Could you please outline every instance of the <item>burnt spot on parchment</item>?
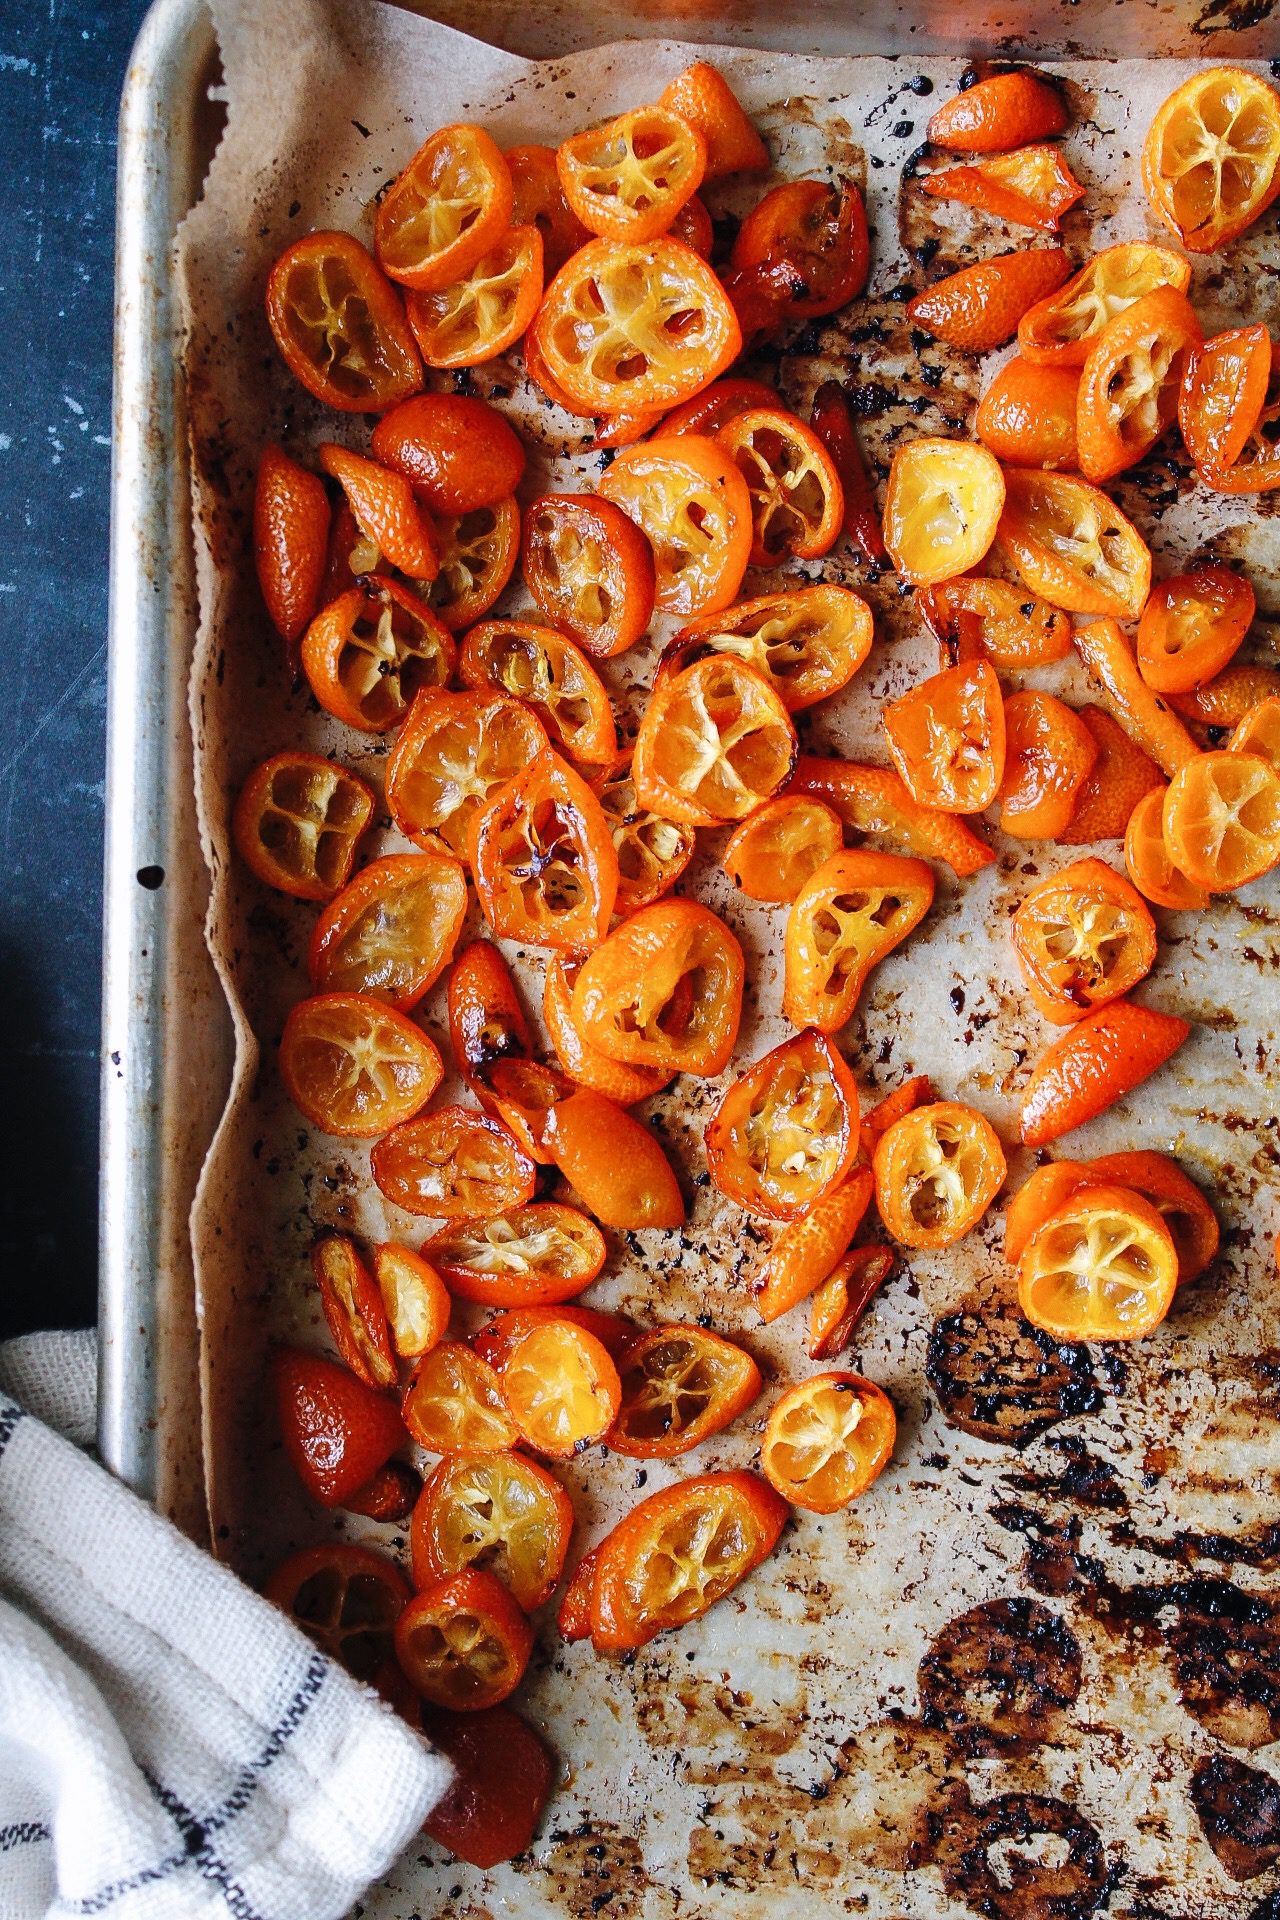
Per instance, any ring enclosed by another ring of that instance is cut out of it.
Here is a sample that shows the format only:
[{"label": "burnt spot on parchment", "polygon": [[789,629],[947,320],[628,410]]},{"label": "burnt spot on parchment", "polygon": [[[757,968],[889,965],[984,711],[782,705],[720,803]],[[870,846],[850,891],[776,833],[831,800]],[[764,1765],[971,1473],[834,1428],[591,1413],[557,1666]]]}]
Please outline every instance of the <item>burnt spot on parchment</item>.
[{"label": "burnt spot on parchment", "polygon": [[1060,1343],[1013,1314],[965,1311],[937,1320],[929,1337],[926,1370],[946,1421],[977,1437],[1021,1448],[1061,1420],[1093,1412],[1105,1399],[1085,1346]]},{"label": "burnt spot on parchment", "polygon": [[1051,1796],[1011,1793],[981,1804],[952,1807],[932,1820],[931,1859],[940,1869],[947,1891],[990,1920],[1081,1920],[1104,1904],[1115,1881],[1099,1836],[1092,1824],[1066,1802]]},{"label": "burnt spot on parchment", "polygon": [[539,1850],[539,1865],[555,1888],[558,1909],[573,1920],[592,1920],[592,1916],[604,1914],[611,1920],[631,1920],[642,1911],[648,1881],[642,1850],[636,1836],[596,1818],[572,1830],[553,1831],[548,1848]]},{"label": "burnt spot on parchment", "polygon": [[1207,1578],[1125,1584],[1114,1579],[1097,1557],[1081,1547],[1081,1522],[1076,1514],[1058,1520],[1013,1504],[994,1510],[996,1521],[1028,1538],[1025,1577],[1035,1593],[1075,1602],[1099,1625],[1139,1646],[1158,1651],[1168,1664],[1185,1710],[1224,1744],[1251,1750],[1280,1738],[1280,1616],[1273,1602],[1228,1580]]},{"label": "burnt spot on parchment", "polygon": [[1080,1693],[1082,1668],[1080,1644],[1060,1616],[1024,1595],[981,1604],[947,1623],[919,1664],[918,1680],[924,1724],[948,1732],[966,1755],[993,1756],[1023,1754],[1053,1737]]},{"label": "burnt spot on parchment", "polygon": [[1191,1780],[1191,1796],[1206,1839],[1226,1871],[1239,1882],[1254,1878],[1280,1859],[1280,1780],[1229,1755],[1211,1755],[1199,1760]]},{"label": "burnt spot on parchment", "polygon": [[1128,1499],[1115,1468],[1088,1448],[1077,1435],[1056,1436],[1045,1444],[1055,1459],[1040,1470],[1021,1469],[1006,1476],[1006,1484],[1020,1492],[1034,1492],[1090,1509],[1122,1513],[1128,1509]]}]

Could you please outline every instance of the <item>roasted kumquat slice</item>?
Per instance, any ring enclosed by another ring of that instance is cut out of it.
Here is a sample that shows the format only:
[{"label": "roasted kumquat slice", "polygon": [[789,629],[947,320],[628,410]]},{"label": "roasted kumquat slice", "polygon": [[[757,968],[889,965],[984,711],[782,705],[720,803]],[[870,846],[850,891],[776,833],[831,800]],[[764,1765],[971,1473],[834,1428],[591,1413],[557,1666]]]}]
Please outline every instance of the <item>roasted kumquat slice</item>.
[{"label": "roasted kumquat slice", "polygon": [[286,1021],[279,1051],[280,1070],[288,1094],[307,1120],[326,1133],[351,1138],[373,1138],[412,1116],[431,1096],[443,1076],[443,1063],[432,1040],[403,1014],[372,996],[339,992],[316,995],[296,1003]]},{"label": "roasted kumquat slice", "polygon": [[732,173],[768,171],[769,153],[725,79],[709,64],[700,60],[679,74],[659,95],[659,104],[681,117],[701,135],[706,149],[706,179],[713,179]]},{"label": "roasted kumquat slice", "polygon": [[531,1202],[482,1219],[455,1223],[437,1232],[425,1244],[423,1252],[440,1271],[454,1295],[496,1308],[556,1303],[580,1293],[599,1274],[605,1259],[605,1242],[595,1222],[572,1207],[553,1202]]},{"label": "roasted kumquat slice", "polygon": [[396,1657],[407,1679],[423,1699],[454,1712],[470,1712],[494,1706],[509,1697],[523,1677],[533,1645],[532,1628],[507,1588],[491,1573],[473,1568],[448,1578],[432,1581],[408,1602],[397,1619],[395,1630]]},{"label": "roasted kumquat slice", "polygon": [[772,1551],[789,1514],[786,1504],[760,1477],[742,1470],[686,1479],[641,1501],[605,1538],[596,1551],[596,1574],[592,1603],[592,1637],[598,1652],[628,1652],[644,1645],[660,1633],[689,1623],[726,1595]]},{"label": "roasted kumquat slice", "polygon": [[419,690],[444,686],[452,675],[457,654],[452,636],[416,595],[384,576],[372,575],[329,602],[310,624],[301,644],[301,665],[319,704],[345,724],[367,732],[383,732],[401,723],[411,699]]},{"label": "roasted kumquat slice", "polygon": [[1064,214],[1085,196],[1086,189],[1075,179],[1056,146],[1036,144],[923,176],[919,182],[924,192],[932,197],[955,200],[993,214],[1003,221],[1056,234]]},{"label": "roasted kumquat slice", "polygon": [[1177,1256],[1171,1236],[1156,1209],[1124,1186],[1082,1186],[1032,1236],[1019,1259],[1018,1300],[1023,1315],[1058,1340],[1129,1340],[1149,1334],[1165,1318],[1174,1295],[1177,1278]]},{"label": "roasted kumquat slice", "polygon": [[342,1360],[361,1381],[381,1391],[396,1384],[397,1375],[387,1318],[377,1286],[349,1236],[331,1233],[321,1236],[311,1250],[311,1264],[325,1317]]},{"label": "roasted kumquat slice", "polygon": [[856,1373],[835,1371],[814,1375],[792,1386],[774,1406],[766,1426],[761,1453],[761,1469],[776,1492],[793,1505],[807,1511],[828,1515],[845,1507],[868,1488],[890,1460],[896,1435],[896,1418],[892,1404],[880,1388]]},{"label": "roasted kumquat slice", "polygon": [[465,1342],[445,1339],[423,1356],[405,1390],[401,1411],[407,1429],[417,1444],[437,1454],[470,1454],[508,1451],[517,1444],[518,1432],[506,1409],[495,1370]]},{"label": "roasted kumquat slice", "polygon": [[719,428],[740,413],[755,409],[777,407],[777,393],[760,381],[742,376],[730,376],[718,380],[702,392],[665,415],[662,422],[664,435],[696,434],[714,436]]},{"label": "roasted kumquat slice", "polygon": [[741,946],[726,925],[704,905],[684,900],[661,900],[630,915],[584,962],[573,986],[570,1007],[571,1021],[593,1048],[624,1065],[709,1076],[722,1072],[731,1054],[739,1027],[745,966]]},{"label": "roasted kumquat slice", "polygon": [[550,494],[532,503],[525,518],[523,568],[526,585],[548,622],[567,633],[593,658],[612,658],[634,644],[646,630],[653,611],[656,585],[653,552],[645,533],[615,503],[589,495]]},{"label": "roasted kumquat slice", "polygon": [[1116,619],[1137,619],[1147,597],[1151,575],[1151,554],[1137,529],[1104,493],[1089,482],[1064,474],[1009,467],[1005,472],[1005,497],[997,541],[1034,594],[1073,613],[1109,615]]},{"label": "roasted kumquat slice", "polygon": [[374,1248],[374,1273],[383,1302],[395,1351],[401,1359],[419,1359],[442,1339],[448,1323],[452,1304],[447,1289],[433,1267],[414,1250],[389,1241]]},{"label": "roasted kumquat slice", "polygon": [[866,1246],[853,1249],[840,1260],[812,1297],[807,1353],[814,1360],[834,1358],[850,1345],[861,1317],[875,1295],[891,1276],[897,1264],[897,1255],[886,1246]]},{"label": "roasted kumquat slice", "polygon": [[991,75],[955,95],[934,112],[925,128],[928,141],[945,149],[962,152],[1002,152],[1062,133],[1070,118],[1063,96],[1050,81],[1031,71],[1022,69]]},{"label": "roasted kumquat slice", "polygon": [[642,107],[575,135],[561,145],[557,153],[557,169],[568,206],[590,232],[622,243],[644,243],[664,233],[701,183],[707,167],[707,147],[701,132],[666,103]]},{"label": "roasted kumquat slice", "polygon": [[532,321],[543,292],[542,237],[537,227],[511,227],[458,280],[432,292],[410,290],[406,300],[406,312],[425,365],[432,368],[453,369],[479,366],[514,347]]},{"label": "roasted kumquat slice", "polygon": [[1156,927],[1147,906],[1131,882],[1100,860],[1082,859],[1041,881],[1025,896],[1014,915],[1011,928],[1014,950],[1038,1010],[1056,1024],[1070,1024],[1094,1008],[1131,991],[1149,972],[1156,955]]},{"label": "roasted kumquat slice", "polygon": [[859,849],[848,849],[835,854],[815,870],[790,907],[784,938],[784,1013],[794,1026],[834,1034],[851,1019],[870,969],[905,940],[927,913],[935,895],[932,871],[924,861]]},{"label": "roasted kumquat slice", "polygon": [[1185,692],[1215,677],[1231,660],[1251,626],[1256,608],[1254,589],[1243,576],[1218,563],[1206,563],[1185,574],[1168,577],[1156,584],[1140,616],[1137,639],[1137,660],[1143,679],[1158,693]]},{"label": "roasted kumquat slice", "polygon": [[320,1649],[359,1680],[374,1683],[392,1656],[395,1621],[410,1598],[410,1588],[396,1563],[388,1556],[361,1545],[336,1540],[290,1555],[276,1567],[263,1589],[265,1598],[286,1612]]},{"label": "roasted kumquat slice", "polygon": [[459,515],[496,503],[514,493],[525,471],[525,452],[517,433],[499,411],[478,397],[452,393],[422,393],[398,405],[379,420],[372,433],[372,452],[381,464],[402,474],[433,513]]},{"label": "roasted kumquat slice", "polygon": [[1090,345],[1081,373],[1077,402],[1077,441],[1080,470],[1093,482],[1110,479],[1143,459],[1175,419],[1183,377],[1190,356],[1203,340],[1199,323],[1185,293],[1166,285],[1140,298],[1108,322]]},{"label": "roasted kumquat slice", "polygon": [[548,748],[498,791],[477,817],[472,845],[477,894],[494,935],[561,951],[584,952],[598,944],[607,932],[617,891],[618,871],[612,838],[597,799],[582,777]]},{"label": "roasted kumquat slice", "polygon": [[625,513],[645,535],[652,550],[655,573],[655,604],[661,611],[684,615],[718,611],[731,603],[738,592],[752,549],[752,502],[748,487],[728,450],[704,435],[686,434],[674,436],[661,435],[620,453],[598,483],[601,496]]},{"label": "roasted kumquat slice", "polygon": [[323,469],[341,485],[360,532],[398,570],[415,580],[433,581],[439,569],[439,551],[432,522],[420,506],[409,483],[402,474],[337,444],[324,442],[316,450]]},{"label": "roasted kumquat slice", "polygon": [[716,430],[715,440],[731,457],[746,484],[750,499],[752,530],[750,564],[759,567],[777,566],[789,558],[813,559],[832,547],[843,525],[844,503],[841,483],[831,458],[813,430],[778,406],[740,412]]},{"label": "roasted kumquat slice", "polygon": [[620,872],[615,907],[623,913],[647,905],[671,891],[691,861],[697,840],[693,828],[670,820],[641,803],[636,790],[629,760],[595,778],[592,785],[610,832]]},{"label": "roasted kumquat slice", "polygon": [[515,620],[489,620],[472,627],[464,639],[458,662],[461,682],[477,692],[496,691],[521,700],[538,714],[555,745],[577,763],[610,764],[617,756],[617,736],[608,694],[594,668],[575,644],[554,630]]},{"label": "roasted kumquat slice", "polygon": [[316,611],[325,574],[331,514],[324,484],[274,444],[266,445],[259,460],[254,496],[253,547],[257,578],[269,616],[283,639],[294,650]]},{"label": "roasted kumquat slice", "polygon": [[1199,1277],[1215,1257],[1220,1243],[1220,1225],[1206,1197],[1169,1155],[1143,1150],[1101,1156],[1088,1163],[1088,1173],[1097,1184],[1122,1186],[1140,1195],[1156,1209],[1171,1235],[1177,1255],[1179,1287]]},{"label": "roasted kumquat slice", "polygon": [[450,1855],[485,1871],[525,1853],[531,1846],[558,1774],[558,1762],[543,1740],[519,1714],[503,1705],[461,1715],[431,1707],[423,1717],[430,1742],[447,1756],[454,1770],[454,1779],[424,1821],[424,1833]]},{"label": "roasted kumquat slice", "polygon": [[858,1093],[846,1062],[826,1036],[806,1031],[782,1043],[751,1066],[730,1085],[706,1130],[707,1164],[717,1189],[755,1214],[778,1220],[797,1219],[850,1174],[858,1149]]},{"label": "roasted kumquat slice", "polygon": [[1220,733],[1216,738],[1212,730],[1232,730],[1266,701],[1280,696],[1280,670],[1261,664],[1237,664],[1228,667],[1203,686],[1184,694],[1169,694],[1168,702],[1184,720],[1206,731],[1209,745],[1221,745]]},{"label": "roasted kumquat slice", "polygon": [[797,751],[795,727],[773,685],[733,655],[716,652],[678,673],[658,680],[642,718],[632,754],[631,772],[638,800],[652,812],[687,826],[716,826],[744,819],[784,784],[793,770]]},{"label": "roasted kumquat slice", "polygon": [[896,770],[835,759],[825,759],[801,754],[787,791],[820,797],[833,807],[846,827],[860,834],[888,835],[922,858],[943,860],[959,878],[967,877],[993,863],[996,855],[964,819],[919,806]]},{"label": "roasted kumquat slice", "polygon": [[974,420],[975,435],[1003,463],[1049,469],[1074,469],[1080,464],[1077,443],[1077,403],[1081,377],[1075,368],[1036,365],[1016,355],[1001,368],[980,399]]},{"label": "roasted kumquat slice", "polygon": [[621,1403],[607,1442],[610,1450],[634,1458],[676,1458],[728,1426],[756,1398],[762,1386],[759,1368],[747,1352],[698,1325],[664,1325],[641,1332],[624,1348],[618,1359],[621,1387]]},{"label": "roasted kumquat slice", "polygon": [[[580,964],[557,955],[549,958],[544,985],[543,1015],[551,1043],[566,1075],[577,1084],[598,1090],[625,1107],[633,1105],[660,1091],[672,1077],[671,1070],[629,1065],[613,1060],[588,1042],[578,1023],[573,1006],[573,990]],[[679,989],[679,1016],[686,1019],[693,989]]]},{"label": "roasted kumquat slice", "polygon": [[320,901],[332,899],[348,881],[359,841],[371,820],[375,804],[373,792],[361,778],[340,765],[313,754],[290,751],[271,756],[252,771],[240,792],[232,816],[232,837],[237,851],[259,880],[295,898]]},{"label": "roasted kumquat slice", "polygon": [[1236,67],[1222,66],[1198,70],[1165,100],[1152,122],[1142,149],[1142,180],[1154,210],[1187,249],[1197,254],[1217,251],[1244,232],[1280,193],[1280,95],[1259,76]]},{"label": "roasted kumquat slice", "polygon": [[440,288],[462,276],[499,237],[511,219],[512,191],[509,170],[490,136],[478,126],[460,122],[437,130],[421,147],[379,203],[375,224],[375,246],[384,271],[411,288]]},{"label": "roasted kumquat slice", "polygon": [[1135,808],[1142,799],[1156,789],[1163,791],[1164,781],[1159,769],[1103,708],[1086,705],[1078,715],[1094,739],[1098,757],[1078,791],[1077,800],[1067,827],[1057,837],[1059,844],[1074,846],[1123,837]]},{"label": "roasted kumquat slice", "polygon": [[1268,761],[1256,755],[1228,750],[1201,753],[1178,772],[1163,796],[1162,820],[1164,836],[1173,864],[1194,884],[1211,892],[1237,889],[1272,869],[1280,859],[1280,773]]},{"label": "roasted kumquat slice", "polygon": [[725,847],[721,862],[730,879],[748,897],[774,904],[790,904],[816,869],[843,846],[843,830],[838,816],[825,802],[799,795],[783,795],[762,804],[735,829]]},{"label": "roasted kumquat slice", "polygon": [[456,633],[472,624],[491,608],[509,583],[519,553],[520,514],[514,495],[461,514],[438,517],[436,527],[441,562],[428,596],[431,609],[449,630]]},{"label": "roasted kumquat slice", "polygon": [[754,1302],[763,1322],[771,1323],[814,1292],[825,1281],[848,1248],[864,1216],[873,1194],[873,1181],[869,1169],[857,1168],[838,1186],[822,1195],[802,1216],[785,1224],[776,1236],[753,1281]]},{"label": "roasted kumquat slice", "polygon": [[550,1458],[567,1459],[605,1437],[617,1414],[621,1396],[618,1370],[605,1347],[588,1329],[571,1320],[550,1318],[521,1332],[503,1358],[499,1379],[503,1398],[524,1443]]},{"label": "roasted kumquat slice", "polygon": [[440,854],[390,855],[369,864],[328,904],[315,925],[309,951],[309,971],[317,992],[351,991],[379,998],[406,1012],[418,1003],[449,962],[465,916],[467,901],[465,875],[457,862]]},{"label": "roasted kumquat slice", "polygon": [[575,408],[587,414],[613,414],[671,407],[692,397],[723,372],[741,351],[741,329],[717,275],[691,249],[666,236],[641,242],[595,239],[573,254],[548,287],[529,338],[554,382]]},{"label": "roasted kumquat slice", "polygon": [[1002,254],[957,271],[913,296],[905,308],[909,321],[957,349],[983,354],[1013,338],[1026,311],[1062,286],[1071,271],[1066,253],[1056,248],[1036,248]]},{"label": "roasted kumquat slice", "polygon": [[683,1196],[669,1162],[656,1138],[620,1105],[599,1092],[581,1087],[553,1105],[544,1136],[550,1155],[591,1214],[605,1225],[623,1231],[678,1227],[686,1217]]},{"label": "roasted kumquat slice", "polygon": [[456,1105],[441,1107],[395,1128],[375,1144],[370,1163],[374,1182],[387,1199],[411,1213],[441,1219],[470,1219],[518,1206],[532,1198],[536,1181],[536,1165],[502,1124],[486,1112]]},{"label": "roasted kumquat slice", "polygon": [[981,812],[995,800],[1004,775],[1006,746],[1004,705],[995,670],[984,660],[944,669],[882,707],[882,718],[892,758],[915,800],[925,807],[961,814]]},{"label": "roasted kumquat slice", "polygon": [[873,1162],[877,1207],[888,1234],[905,1246],[918,1249],[936,1249],[953,1245],[967,1234],[986,1213],[1004,1181],[1007,1163],[997,1135],[985,1117],[961,1103],[943,1101],[917,1107],[888,1126],[877,1143]]},{"label": "roasted kumquat slice", "polygon": [[867,659],[873,640],[872,610],[858,594],[838,586],[821,584],[789,589],[743,601],[720,613],[703,615],[680,629],[662,656],[656,677],[659,681],[696,663],[711,653],[727,653],[740,659],[767,680],[789,712],[800,711],[844,687]]},{"label": "roasted kumquat slice", "polygon": [[968,659],[987,658],[1001,671],[1048,665],[1070,656],[1072,625],[1070,615],[1011,581],[969,574],[916,591],[916,605],[926,624],[940,643],[942,667],[955,666]]},{"label": "roasted kumquat slice", "polygon": [[413,1582],[418,1589],[474,1567],[492,1572],[511,1592],[518,1605],[529,1614],[545,1603],[559,1582],[573,1526],[573,1510],[567,1493],[544,1468],[516,1452],[445,1456],[429,1476],[414,1511],[410,1533]]},{"label": "roasted kumquat slice", "polygon": [[507,696],[434,690],[416,696],[386,764],[386,800],[394,822],[411,841],[428,851],[447,852],[467,864],[470,860],[475,828],[480,814],[497,793],[548,749],[547,734],[531,708]]},{"label": "roasted kumquat slice", "polygon": [[308,234],[285,249],[271,269],[266,292],[267,319],[278,348],[290,371],[317,400],[342,412],[382,412],[422,386],[422,366],[399,293],[360,242],[346,232],[326,231]]},{"label": "roasted kumquat slice", "polygon": [[1025,839],[1055,839],[1068,827],[1081,788],[1096,760],[1097,750],[1092,734],[1076,714],[1052,695],[1026,690],[1010,695],[1005,703],[1006,751],[1004,774],[999,792],[1001,831]]},{"label": "roasted kumquat slice", "polygon": [[884,540],[897,571],[914,585],[928,586],[966,572],[980,563],[993,541],[1005,501],[1005,480],[998,462],[985,447],[962,441],[923,437],[901,445],[893,454],[884,509]]},{"label": "roasted kumquat slice", "polygon": [[1195,744],[1181,720],[1150,687],[1141,673],[1133,648],[1114,619],[1104,618],[1076,626],[1072,641],[1084,662],[1110,698],[1119,721],[1134,743],[1171,777],[1196,754]]},{"label": "roasted kumquat slice", "polygon": [[1141,797],[1132,810],[1125,830],[1125,861],[1129,876],[1140,893],[1154,904],[1178,911],[1200,911],[1209,904],[1209,892],[1193,883],[1175,867],[1163,833],[1163,806],[1166,787],[1163,782]]},{"label": "roasted kumquat slice", "polygon": [[1036,303],[1023,315],[1018,327],[1018,350],[1023,358],[1036,364],[1081,367],[1093,342],[1114,317],[1161,286],[1170,286],[1185,294],[1192,280],[1190,263],[1170,249],[1141,241],[1114,245],[1097,252],[1063,286]]}]

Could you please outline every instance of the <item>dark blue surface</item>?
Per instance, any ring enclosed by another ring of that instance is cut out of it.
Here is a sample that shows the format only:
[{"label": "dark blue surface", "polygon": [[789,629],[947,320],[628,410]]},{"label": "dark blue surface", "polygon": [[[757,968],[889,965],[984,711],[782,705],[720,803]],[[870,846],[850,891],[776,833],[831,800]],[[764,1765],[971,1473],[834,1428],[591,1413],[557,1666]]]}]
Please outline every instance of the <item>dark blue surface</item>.
[{"label": "dark blue surface", "polygon": [[0,7],[0,207],[5,243],[0,252],[0,852],[0,1040],[6,1069],[0,1116],[0,1336],[38,1326],[85,1324],[95,1316],[99,1001],[116,115],[127,59],[145,4],[47,0],[40,7]]}]

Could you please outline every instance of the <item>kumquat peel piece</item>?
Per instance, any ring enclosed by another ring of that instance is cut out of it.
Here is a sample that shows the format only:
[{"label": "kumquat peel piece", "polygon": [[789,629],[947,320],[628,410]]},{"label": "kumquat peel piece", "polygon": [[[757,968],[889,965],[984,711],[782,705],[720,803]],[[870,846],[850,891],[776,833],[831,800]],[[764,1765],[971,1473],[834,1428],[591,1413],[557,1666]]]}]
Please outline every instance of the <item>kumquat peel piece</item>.
[{"label": "kumquat peel piece", "polygon": [[1093,1011],[1053,1041],[1033,1069],[1023,1094],[1020,1117],[1020,1137],[1026,1146],[1041,1147],[1101,1113],[1162,1067],[1189,1035],[1191,1026],[1184,1019],[1120,999]]}]

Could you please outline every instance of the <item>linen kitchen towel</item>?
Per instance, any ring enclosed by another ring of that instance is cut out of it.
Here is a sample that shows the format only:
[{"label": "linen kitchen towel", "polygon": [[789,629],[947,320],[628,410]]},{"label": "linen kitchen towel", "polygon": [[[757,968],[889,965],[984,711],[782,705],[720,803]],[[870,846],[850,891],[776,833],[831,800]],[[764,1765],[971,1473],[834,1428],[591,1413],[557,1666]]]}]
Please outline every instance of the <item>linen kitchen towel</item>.
[{"label": "linen kitchen towel", "polygon": [[[449,1765],[384,1704],[323,1655],[286,1619],[7,1393],[0,1392],[0,1914],[7,1920],[51,1920],[101,1914],[112,1920],[339,1920],[410,1840],[449,1779]],[[83,1410],[40,1397],[41,1349],[0,1354],[0,1377],[64,1423],[84,1425]]]}]

